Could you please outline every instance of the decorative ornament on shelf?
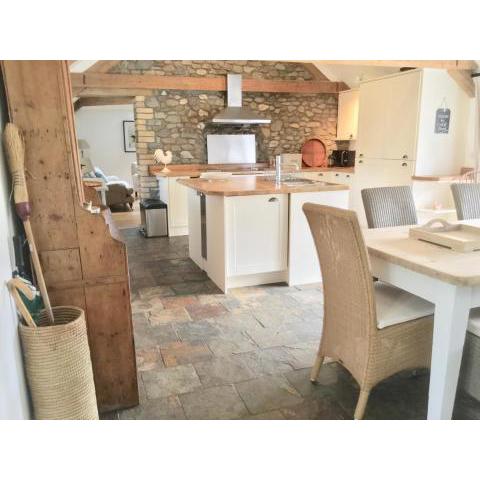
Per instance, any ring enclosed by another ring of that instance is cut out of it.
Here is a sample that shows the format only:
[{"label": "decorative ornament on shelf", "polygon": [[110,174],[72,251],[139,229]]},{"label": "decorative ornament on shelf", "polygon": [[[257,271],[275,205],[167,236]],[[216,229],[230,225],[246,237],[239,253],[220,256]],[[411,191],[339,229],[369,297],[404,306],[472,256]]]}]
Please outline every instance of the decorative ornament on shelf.
[{"label": "decorative ornament on shelf", "polygon": [[167,165],[169,165],[172,161],[172,152],[168,150],[165,154],[162,149],[156,149],[154,153],[154,159],[157,164],[161,162],[164,166],[163,171],[168,171]]}]

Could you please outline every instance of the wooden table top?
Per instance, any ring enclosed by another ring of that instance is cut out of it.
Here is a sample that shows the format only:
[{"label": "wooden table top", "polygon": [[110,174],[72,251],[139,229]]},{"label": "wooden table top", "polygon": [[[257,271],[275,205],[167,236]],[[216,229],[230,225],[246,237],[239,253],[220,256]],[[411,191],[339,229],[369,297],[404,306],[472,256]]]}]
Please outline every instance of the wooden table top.
[{"label": "wooden table top", "polygon": [[[465,286],[473,286],[480,285],[480,251],[462,253],[443,247],[416,239],[409,238],[409,226],[375,229],[365,229],[363,233],[369,254],[415,271],[451,284]],[[461,222],[463,223],[480,227],[480,220]]]},{"label": "wooden table top", "polygon": [[327,191],[348,190],[349,186],[323,182],[319,181],[311,184],[299,185],[292,186],[283,184],[278,187],[273,181],[266,178],[252,175],[245,175],[243,176],[231,177],[224,179],[190,178],[179,179],[178,182],[201,193],[209,195],[232,196],[272,194],[280,194]]}]

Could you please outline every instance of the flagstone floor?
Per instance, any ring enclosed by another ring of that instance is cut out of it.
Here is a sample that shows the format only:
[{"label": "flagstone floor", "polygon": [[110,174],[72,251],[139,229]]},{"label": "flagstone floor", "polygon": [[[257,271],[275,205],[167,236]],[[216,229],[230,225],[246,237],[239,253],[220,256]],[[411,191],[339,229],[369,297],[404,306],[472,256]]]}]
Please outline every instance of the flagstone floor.
[{"label": "flagstone floor", "polygon": [[[359,388],[348,372],[333,362],[322,367],[318,385],[309,383],[309,371],[314,358],[321,330],[323,305],[322,290],[319,284],[299,288],[277,285],[233,289],[225,296],[188,257],[188,237],[144,239],[135,229],[122,230],[127,242],[131,280],[133,317],[140,397],[140,406],[110,414],[104,418],[135,419],[352,419]],[[426,417],[428,382],[428,371],[413,374],[405,372],[383,382],[373,390],[366,411],[366,419],[422,419]],[[454,414],[457,419],[480,419],[480,403],[463,394],[458,394]]]}]

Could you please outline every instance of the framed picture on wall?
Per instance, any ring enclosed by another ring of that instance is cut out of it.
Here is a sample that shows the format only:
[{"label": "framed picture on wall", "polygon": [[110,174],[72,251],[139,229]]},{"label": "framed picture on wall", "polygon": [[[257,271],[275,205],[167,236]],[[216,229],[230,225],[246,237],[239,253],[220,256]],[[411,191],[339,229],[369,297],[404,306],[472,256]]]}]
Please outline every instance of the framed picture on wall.
[{"label": "framed picture on wall", "polygon": [[124,147],[124,152],[136,152],[136,143],[135,121],[123,121],[123,125]]}]

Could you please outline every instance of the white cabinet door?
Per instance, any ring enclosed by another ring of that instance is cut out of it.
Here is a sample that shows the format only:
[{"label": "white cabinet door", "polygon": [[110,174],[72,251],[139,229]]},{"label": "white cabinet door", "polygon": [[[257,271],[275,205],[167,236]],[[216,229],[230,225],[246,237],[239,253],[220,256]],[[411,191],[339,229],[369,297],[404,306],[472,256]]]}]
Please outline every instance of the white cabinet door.
[{"label": "white cabinet door", "polygon": [[355,140],[357,136],[358,116],[359,93],[358,89],[344,91],[339,93],[338,106],[337,135],[337,140]]},{"label": "white cabinet door", "polygon": [[363,83],[360,87],[357,159],[415,160],[416,144],[418,125],[421,71],[417,71]]},{"label": "white cabinet door", "polygon": [[360,84],[359,105],[358,135],[357,160],[363,158],[384,158],[386,129],[385,128],[385,120],[388,96],[388,91],[382,81],[378,80]]},{"label": "white cabinet door", "polygon": [[227,276],[231,276],[283,271],[287,269],[288,227],[288,195],[283,194],[279,195],[257,195],[233,197],[228,197],[226,214],[227,224],[227,243],[228,253]]},{"label": "white cabinet door", "polygon": [[387,161],[384,159],[360,159],[355,166],[355,174],[353,178],[351,194],[351,203],[352,207],[357,213],[361,225],[366,227],[366,221],[361,194],[361,190],[367,188],[387,186],[392,186],[411,185],[415,162],[398,160],[396,161]]},{"label": "white cabinet door", "polygon": [[188,189],[188,219],[189,241],[189,256],[200,268],[205,269],[204,260],[202,256],[201,245],[201,220],[200,197],[194,189]]},{"label": "white cabinet door", "polygon": [[170,177],[168,180],[168,212],[169,232],[169,236],[188,235],[188,188],[178,183],[177,180],[181,177]]},{"label": "white cabinet door", "polygon": [[419,114],[421,73],[419,70],[408,74],[396,76],[386,80],[385,86],[388,92],[387,114],[385,118],[385,127],[384,158],[389,159],[416,160],[416,146]]}]

